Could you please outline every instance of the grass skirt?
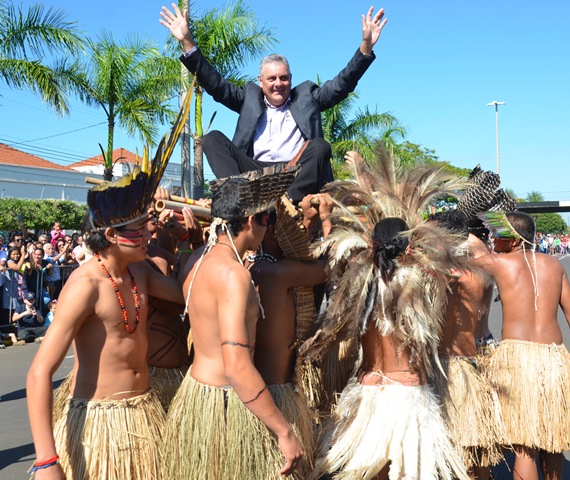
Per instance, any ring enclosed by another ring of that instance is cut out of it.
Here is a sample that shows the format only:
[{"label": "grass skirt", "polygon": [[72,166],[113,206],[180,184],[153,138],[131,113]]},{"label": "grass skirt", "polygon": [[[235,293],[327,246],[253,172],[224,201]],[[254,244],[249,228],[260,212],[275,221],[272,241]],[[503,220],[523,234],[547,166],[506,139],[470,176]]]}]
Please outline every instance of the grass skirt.
[{"label": "grass skirt", "polygon": [[450,439],[450,435],[446,428],[435,396],[428,385],[408,386],[395,384],[385,385],[362,385],[353,378],[343,392],[330,423],[326,425],[320,443],[320,448],[315,471],[310,478],[315,479],[328,472],[334,480],[362,480],[373,479],[390,461],[389,480],[410,479],[451,479],[469,480],[466,469]]},{"label": "grass skirt", "polygon": [[461,357],[440,358],[445,374],[438,369],[435,373],[435,378],[433,384],[436,395],[442,400],[442,413],[456,445],[459,449],[462,458],[467,467],[497,465],[503,458],[500,446],[506,443],[497,394],[475,365],[473,359]]},{"label": "grass skirt", "polygon": [[92,400],[69,398],[64,409],[64,414],[54,427],[54,436],[61,465],[68,479],[81,480],[85,479],[126,480],[161,479],[161,467],[160,450],[162,441],[161,434],[164,428],[165,414],[155,393],[151,390],[145,393],[132,398],[117,400]]},{"label": "grass skirt", "polygon": [[68,402],[70,395],[71,383],[72,385],[73,372],[70,372],[64,379],[62,383],[54,390],[53,395],[53,399],[52,420],[54,426],[64,414],[64,410]]},{"label": "grass skirt", "polygon": [[149,382],[152,389],[156,392],[165,411],[167,412],[170,404],[182,382],[185,374],[188,368],[185,364],[181,367],[177,368],[167,368],[149,367]]},{"label": "grass skirt", "polygon": [[296,389],[292,382],[287,384],[269,385],[268,388],[277,406],[291,426],[304,448],[304,455],[303,460],[296,471],[297,478],[306,479],[313,468],[313,464],[315,455],[315,438],[313,413],[309,407],[306,399],[302,393]]},{"label": "grass skirt", "polygon": [[188,373],[170,406],[164,440],[164,457],[165,471],[164,478],[175,479],[210,480],[218,479],[231,480],[269,480],[282,478],[278,472],[285,463],[275,438],[263,423],[248,410],[232,389],[212,386],[199,383]]},{"label": "grass skirt", "polygon": [[488,375],[499,396],[507,437],[512,445],[520,445],[556,453],[570,449],[570,355],[564,345],[546,344],[517,340],[503,340],[489,360]]}]

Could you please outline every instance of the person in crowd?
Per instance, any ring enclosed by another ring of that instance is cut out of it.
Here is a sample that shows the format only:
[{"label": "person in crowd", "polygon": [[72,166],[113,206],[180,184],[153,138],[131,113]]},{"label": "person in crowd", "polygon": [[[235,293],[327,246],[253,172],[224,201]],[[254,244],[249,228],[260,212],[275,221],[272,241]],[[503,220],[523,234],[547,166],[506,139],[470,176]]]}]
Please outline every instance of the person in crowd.
[{"label": "person in crowd", "polygon": [[[3,274],[2,314],[2,325],[10,325],[12,322],[12,315],[19,303],[23,302],[27,287],[25,277],[23,273],[22,274],[25,261],[25,249],[23,245],[10,247],[8,254],[7,267]],[[14,243],[22,244],[20,237],[20,241]]]},{"label": "person in crowd", "polygon": [[80,265],[86,262],[91,256],[86,253],[83,247],[83,239],[81,235],[76,236],[76,246],[72,250],[72,256],[75,261]]},{"label": "person in crowd", "polygon": [[201,85],[214,99],[239,114],[236,130],[232,141],[219,131],[213,131],[204,136],[203,143],[204,152],[216,177],[223,178],[280,163],[286,164],[292,161],[302,166],[300,173],[287,192],[294,203],[300,202],[305,195],[318,192],[325,183],[333,180],[330,161],[331,147],[323,138],[321,112],[341,102],[356,88],[358,82],[375,58],[373,49],[386,23],[383,8],[373,16],[373,6],[362,18],[362,42],[347,66],[333,79],[320,86],[308,80],[291,89],[292,76],[287,59],[280,55],[270,55],[261,61],[258,78],[259,86],[251,82],[240,88],[221,76],[207,60],[196,44],[189,28],[188,12],[181,13],[177,5],[172,3],[173,11],[162,6],[160,23],[170,30],[173,36],[181,42],[184,52],[180,59]]},{"label": "person in crowd", "polygon": [[23,302],[19,303],[13,313],[12,320],[18,327],[18,337],[28,343],[35,342],[33,341],[41,342],[47,328],[44,324],[44,318],[40,311],[36,307],[36,297],[34,293],[30,291],[25,294]]},{"label": "person in crowd", "polygon": [[44,250],[40,247],[34,247],[30,259],[26,273],[27,292],[34,292],[37,302],[37,306],[43,315],[47,314],[47,305],[51,299],[49,291],[49,276],[53,274],[54,266],[51,262],[44,258]]},{"label": "person in crowd", "polygon": [[57,247],[57,242],[61,239],[65,239],[65,234],[63,230],[62,229],[61,222],[59,221],[55,221],[50,232],[50,242],[56,249]]}]

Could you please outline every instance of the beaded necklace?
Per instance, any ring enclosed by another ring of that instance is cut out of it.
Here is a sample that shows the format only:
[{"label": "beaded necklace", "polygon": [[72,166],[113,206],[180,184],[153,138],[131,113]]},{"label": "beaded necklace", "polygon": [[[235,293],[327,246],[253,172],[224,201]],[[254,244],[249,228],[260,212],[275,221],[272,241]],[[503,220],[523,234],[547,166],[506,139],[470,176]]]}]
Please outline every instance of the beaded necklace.
[{"label": "beaded necklace", "polygon": [[136,314],[135,321],[135,325],[132,330],[129,326],[126,309],[118,287],[115,281],[100,258],[99,254],[95,253],[95,257],[101,266],[104,272],[111,282],[114,288],[121,310],[123,318],[123,323],[128,333],[133,334],[135,333],[138,327],[140,319],[140,308],[139,297],[134,277],[127,266],[127,272],[128,272],[132,283],[135,302],[135,310]]}]

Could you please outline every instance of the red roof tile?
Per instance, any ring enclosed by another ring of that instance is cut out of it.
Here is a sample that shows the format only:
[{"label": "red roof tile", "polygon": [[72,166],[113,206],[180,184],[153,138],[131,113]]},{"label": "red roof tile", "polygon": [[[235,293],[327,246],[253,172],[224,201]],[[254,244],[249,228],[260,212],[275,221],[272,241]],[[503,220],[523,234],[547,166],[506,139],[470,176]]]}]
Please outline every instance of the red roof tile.
[{"label": "red roof tile", "polygon": [[[123,148],[113,150],[113,164],[119,163],[123,163],[133,164],[142,162],[142,157],[137,163],[136,155],[128,150]],[[72,169],[79,167],[99,165],[103,165],[103,159],[102,155],[98,155],[88,159],[74,163],[68,166]],[[143,152],[140,152],[141,157]]]},{"label": "red roof tile", "polygon": [[48,161],[36,156],[16,149],[5,144],[0,143],[0,163],[5,164],[52,169],[63,170],[70,170],[69,167],[60,165],[56,163]]}]

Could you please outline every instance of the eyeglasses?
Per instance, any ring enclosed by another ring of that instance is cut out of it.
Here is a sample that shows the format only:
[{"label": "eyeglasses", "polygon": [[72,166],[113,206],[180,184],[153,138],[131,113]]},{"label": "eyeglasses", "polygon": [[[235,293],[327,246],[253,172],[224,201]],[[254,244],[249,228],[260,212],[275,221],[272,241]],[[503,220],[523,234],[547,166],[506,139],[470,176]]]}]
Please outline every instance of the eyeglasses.
[{"label": "eyeglasses", "polygon": [[21,242],[22,240],[22,238],[14,238],[13,241],[16,242]]}]

